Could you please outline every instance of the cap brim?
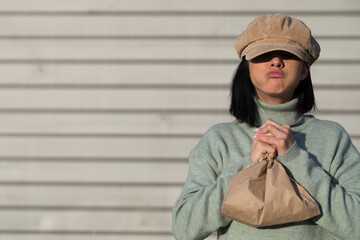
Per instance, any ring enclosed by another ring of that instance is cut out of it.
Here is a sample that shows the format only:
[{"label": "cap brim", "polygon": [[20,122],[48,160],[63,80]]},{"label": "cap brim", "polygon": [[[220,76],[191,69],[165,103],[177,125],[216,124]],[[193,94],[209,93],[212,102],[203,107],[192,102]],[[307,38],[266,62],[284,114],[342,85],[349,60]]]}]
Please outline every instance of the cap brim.
[{"label": "cap brim", "polygon": [[308,56],[303,52],[301,48],[295,46],[289,45],[259,45],[247,51],[245,55],[246,60],[251,60],[263,54],[273,51],[285,51],[290,53],[296,56],[305,62],[310,62],[310,60]]}]

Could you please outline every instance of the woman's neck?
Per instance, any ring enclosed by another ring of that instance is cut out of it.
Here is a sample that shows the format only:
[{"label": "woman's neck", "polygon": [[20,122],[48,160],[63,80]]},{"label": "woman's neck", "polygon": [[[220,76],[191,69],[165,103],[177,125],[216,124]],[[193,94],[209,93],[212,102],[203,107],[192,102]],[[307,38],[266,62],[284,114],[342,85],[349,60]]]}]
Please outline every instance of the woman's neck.
[{"label": "woman's neck", "polygon": [[257,103],[259,123],[262,125],[265,121],[269,118],[280,124],[285,124],[294,125],[301,121],[303,117],[303,114],[297,112],[297,107],[298,99],[294,99],[288,102],[281,104],[272,104],[264,102],[256,98],[255,99],[256,103]]}]

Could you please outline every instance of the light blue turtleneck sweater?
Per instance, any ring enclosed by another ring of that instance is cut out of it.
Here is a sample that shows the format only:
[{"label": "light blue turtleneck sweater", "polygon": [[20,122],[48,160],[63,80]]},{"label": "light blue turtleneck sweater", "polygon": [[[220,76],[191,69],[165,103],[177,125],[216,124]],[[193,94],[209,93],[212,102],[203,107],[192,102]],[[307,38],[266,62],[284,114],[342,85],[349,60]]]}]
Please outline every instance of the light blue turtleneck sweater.
[{"label": "light blue turtleneck sweater", "polygon": [[238,240],[265,239],[307,240],[314,239],[360,239],[360,156],[344,129],[337,123],[317,119],[312,116],[303,115],[296,112],[297,98],[285,104],[273,105],[258,101],[258,110],[262,124],[269,118],[281,124],[290,124],[295,142],[287,152],[277,158],[285,167],[296,181],[300,183],[313,197],[318,203],[321,209],[321,215],[312,219],[302,222],[262,228],[251,227],[222,216],[220,211],[224,195],[230,180],[236,173],[251,163],[249,155],[254,131],[248,124],[237,121],[215,125],[206,132],[196,147],[191,151],[189,159],[189,173],[182,192],[173,209],[173,233],[177,240],[203,239],[213,232],[218,231],[218,239]]}]

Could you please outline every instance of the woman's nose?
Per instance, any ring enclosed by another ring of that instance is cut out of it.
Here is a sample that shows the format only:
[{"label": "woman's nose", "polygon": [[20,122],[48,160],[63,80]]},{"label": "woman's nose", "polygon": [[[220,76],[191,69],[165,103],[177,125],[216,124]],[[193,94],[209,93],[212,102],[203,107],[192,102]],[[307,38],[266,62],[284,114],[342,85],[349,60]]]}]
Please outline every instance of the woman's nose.
[{"label": "woman's nose", "polygon": [[271,62],[271,66],[274,67],[282,68],[284,65],[283,59],[281,57],[277,56],[273,56],[270,62]]}]

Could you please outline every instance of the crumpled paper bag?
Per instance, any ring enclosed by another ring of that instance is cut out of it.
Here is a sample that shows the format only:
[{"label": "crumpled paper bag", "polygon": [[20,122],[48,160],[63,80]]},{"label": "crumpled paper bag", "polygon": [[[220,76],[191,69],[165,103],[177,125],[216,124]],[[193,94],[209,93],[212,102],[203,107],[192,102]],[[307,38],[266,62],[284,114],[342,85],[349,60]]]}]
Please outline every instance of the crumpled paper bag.
[{"label": "crumpled paper bag", "polygon": [[282,165],[276,160],[269,158],[267,154],[260,161],[251,164],[239,172],[231,179],[222,204],[221,213],[224,216],[245,224],[256,227],[265,226],[269,226],[302,221],[311,218],[320,214],[320,209],[315,201],[302,186],[288,176]]}]

